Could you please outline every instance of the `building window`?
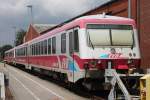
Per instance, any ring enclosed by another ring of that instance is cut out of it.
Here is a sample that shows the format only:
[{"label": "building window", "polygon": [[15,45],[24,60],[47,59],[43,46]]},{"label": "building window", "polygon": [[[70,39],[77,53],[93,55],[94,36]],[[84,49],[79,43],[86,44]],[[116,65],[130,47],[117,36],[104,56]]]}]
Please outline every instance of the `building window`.
[{"label": "building window", "polygon": [[52,53],[55,54],[56,52],[56,37],[53,37],[52,40]]},{"label": "building window", "polygon": [[66,33],[63,33],[61,36],[61,53],[66,53]]},{"label": "building window", "polygon": [[51,38],[49,38],[48,41],[48,54],[51,54]]}]

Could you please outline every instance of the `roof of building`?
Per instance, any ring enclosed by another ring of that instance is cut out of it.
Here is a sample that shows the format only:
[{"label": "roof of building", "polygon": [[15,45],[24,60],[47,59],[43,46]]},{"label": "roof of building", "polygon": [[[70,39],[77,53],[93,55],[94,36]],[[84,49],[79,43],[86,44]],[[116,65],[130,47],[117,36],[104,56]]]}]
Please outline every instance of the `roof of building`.
[{"label": "roof of building", "polygon": [[34,24],[32,25],[36,31],[40,34],[42,34],[43,31],[50,29],[55,26],[57,25],[55,24]]}]

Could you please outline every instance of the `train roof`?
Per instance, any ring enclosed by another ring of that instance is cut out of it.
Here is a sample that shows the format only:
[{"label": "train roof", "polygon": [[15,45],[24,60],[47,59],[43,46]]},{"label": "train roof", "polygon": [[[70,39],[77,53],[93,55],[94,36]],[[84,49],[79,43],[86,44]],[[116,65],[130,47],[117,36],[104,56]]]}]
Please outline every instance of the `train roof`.
[{"label": "train roof", "polygon": [[59,30],[61,29],[59,28],[70,26],[76,23],[77,24],[78,24],[83,20],[88,20],[92,19],[93,20],[97,20],[102,19],[106,21],[107,20],[111,21],[109,20],[115,21],[113,20],[118,21],[122,21],[126,22],[124,21],[130,22],[134,24],[135,23],[133,19],[123,17],[113,16],[102,14],[97,14],[99,15],[95,15],[83,16],[73,20],[71,22],[60,24],[52,28],[48,31],[47,30],[46,34],[44,34],[34,39],[23,44],[16,47],[17,48],[23,47],[24,45],[29,44],[33,42],[33,43],[39,41],[40,39],[40,41],[46,38],[53,33],[54,33]]},{"label": "train roof", "polygon": [[7,53],[13,51],[15,48],[15,47],[6,51],[4,52]]},{"label": "train roof", "polygon": [[115,16],[105,15],[105,12],[104,14],[100,14],[94,15],[84,16],[77,18],[77,20],[82,19],[111,19],[114,20],[112,19],[121,20],[119,19],[124,20],[134,20],[132,19],[123,17]]},{"label": "train roof", "polygon": [[20,45],[15,47],[15,49],[17,49],[27,46],[29,42],[25,42],[27,43],[24,43]]},{"label": "train roof", "polygon": [[102,14],[97,14],[99,15],[95,15],[83,16],[73,20],[73,21],[66,23],[61,24],[54,27],[50,29],[48,30],[50,31],[45,32],[47,33],[43,35],[36,38],[30,41],[32,41],[33,42],[39,39],[46,38],[49,34],[50,36],[51,32],[53,33],[55,31],[60,29],[58,28],[66,27],[70,25],[73,25],[73,22],[75,24],[76,22],[76,24],[82,21],[83,20],[91,20],[89,19],[95,20],[93,19],[98,20],[102,19],[106,21],[107,20],[111,21],[109,20],[121,21],[125,21],[133,23],[135,23],[133,19],[123,17],[113,16]]}]

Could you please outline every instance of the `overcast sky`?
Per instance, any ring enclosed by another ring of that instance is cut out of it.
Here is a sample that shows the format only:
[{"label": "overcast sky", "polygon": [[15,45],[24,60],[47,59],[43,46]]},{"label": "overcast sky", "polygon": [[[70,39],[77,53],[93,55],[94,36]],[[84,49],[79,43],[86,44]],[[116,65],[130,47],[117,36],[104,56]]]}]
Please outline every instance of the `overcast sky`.
[{"label": "overcast sky", "polygon": [[30,11],[26,6],[32,3],[33,7],[34,23],[41,24],[57,24],[64,21],[83,13],[100,5],[110,0],[0,0],[0,46],[4,45],[5,44],[13,44],[13,42],[15,38],[15,29],[13,28],[14,26],[18,29],[22,28],[26,30],[27,30],[28,26],[30,22]]}]

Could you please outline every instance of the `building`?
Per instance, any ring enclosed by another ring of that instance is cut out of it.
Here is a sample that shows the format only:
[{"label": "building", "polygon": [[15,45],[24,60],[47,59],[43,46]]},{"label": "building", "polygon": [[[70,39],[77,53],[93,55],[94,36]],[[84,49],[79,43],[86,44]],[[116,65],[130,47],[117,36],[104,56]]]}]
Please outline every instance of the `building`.
[{"label": "building", "polygon": [[144,68],[150,68],[150,52],[149,54],[150,48],[150,30],[149,26],[150,22],[150,0],[112,0],[108,2],[93,9],[78,16],[77,17],[83,16],[86,15],[99,14],[104,12],[109,15],[112,15],[125,17],[129,17],[133,18],[136,22],[138,30],[140,43],[141,55],[142,60],[141,61],[141,67]]},{"label": "building", "polygon": [[26,42],[35,38],[45,33],[42,33],[46,30],[51,28],[55,26],[54,24],[34,24],[32,25],[31,23],[26,34],[24,38],[24,42]]}]

